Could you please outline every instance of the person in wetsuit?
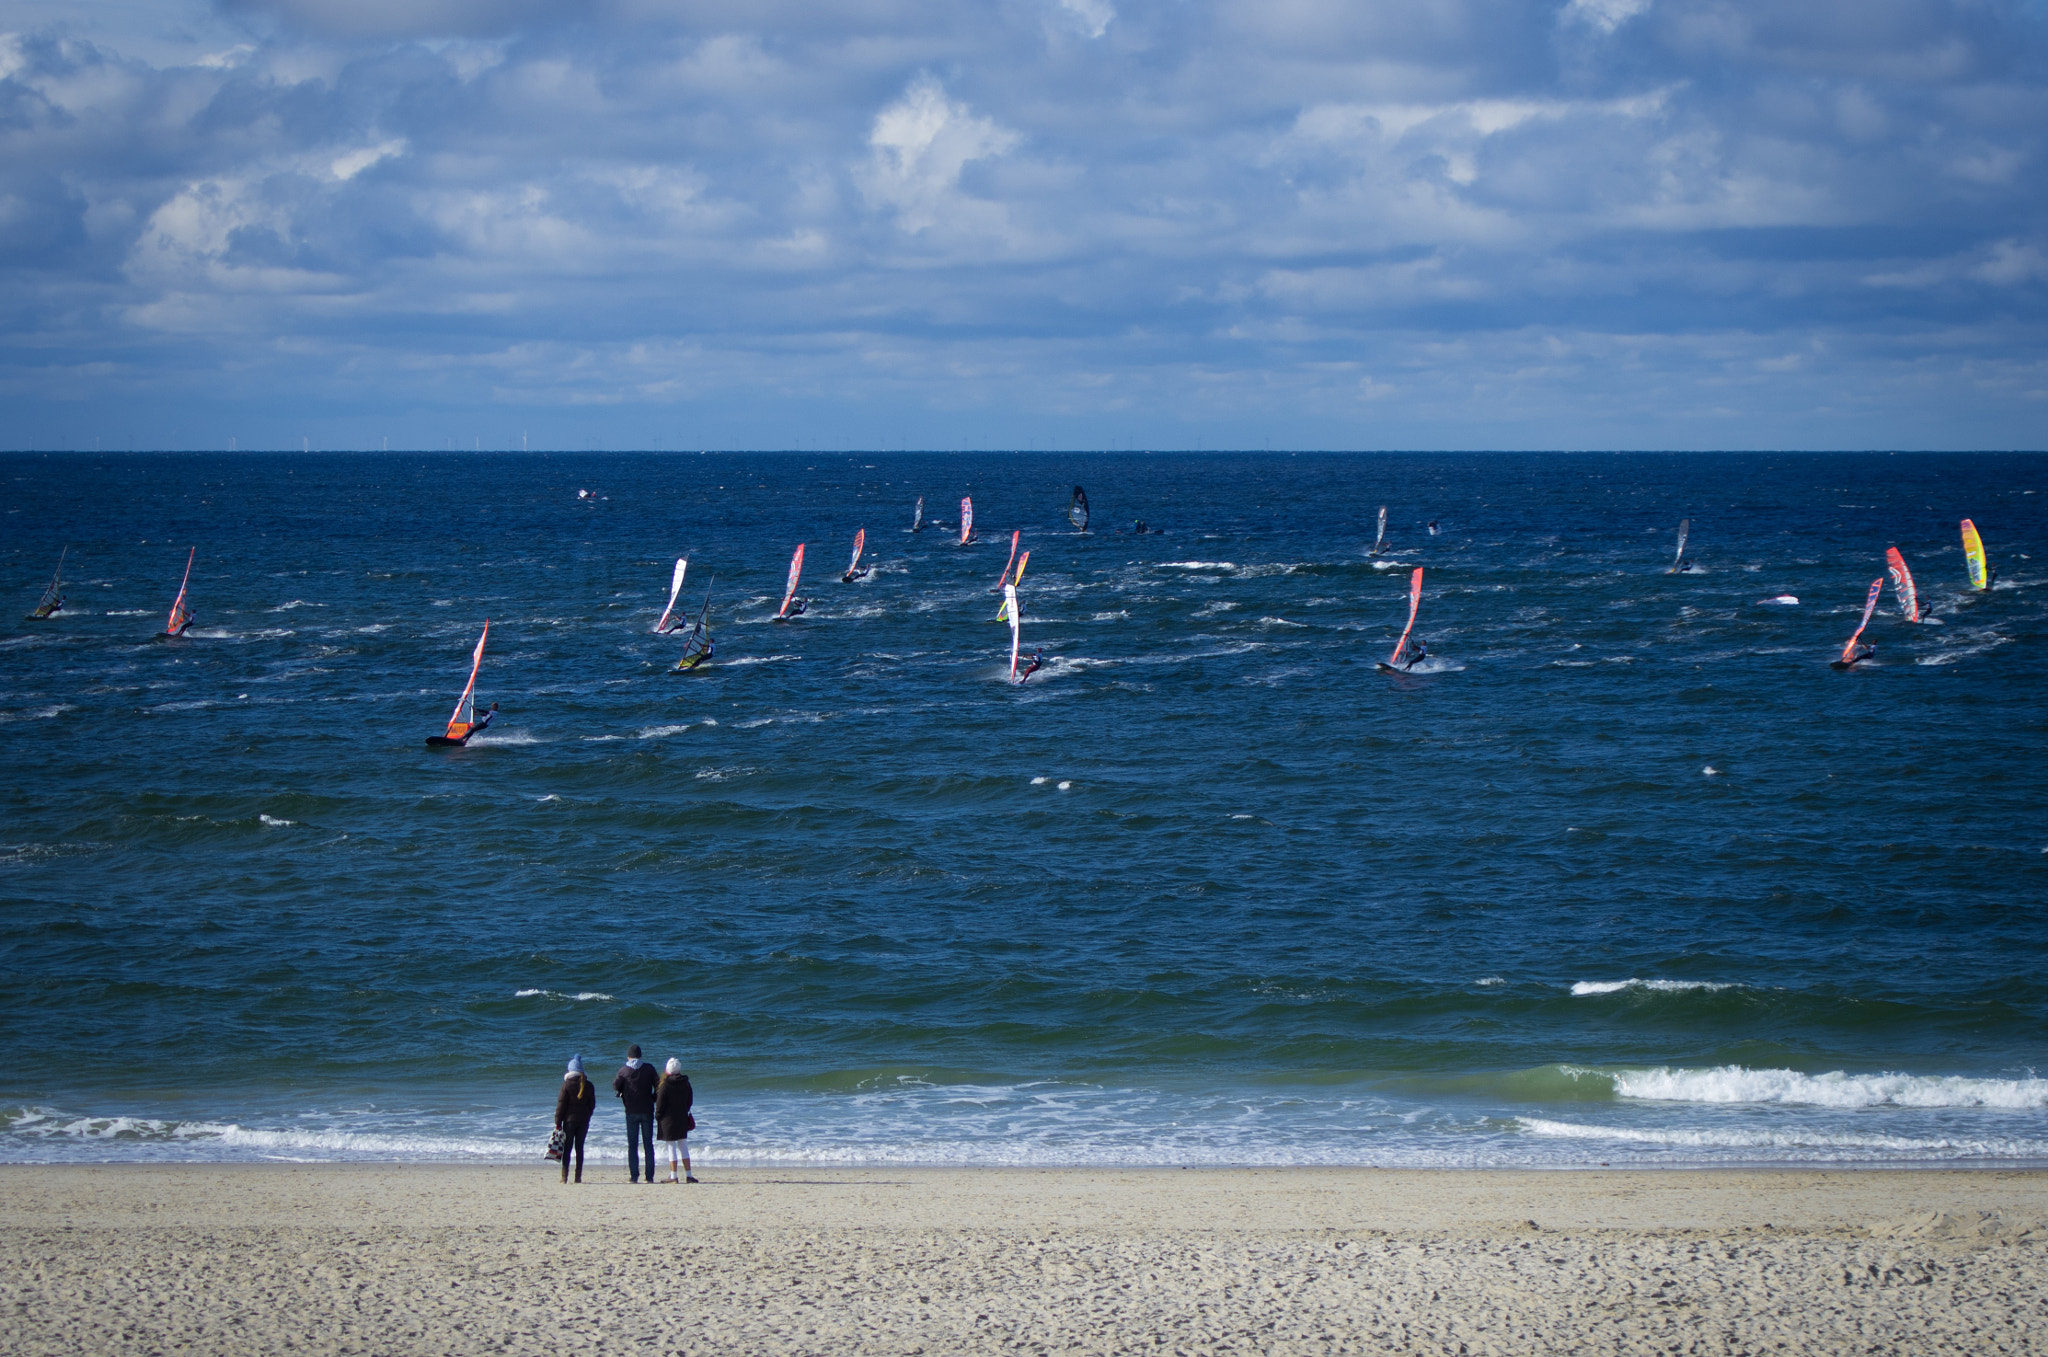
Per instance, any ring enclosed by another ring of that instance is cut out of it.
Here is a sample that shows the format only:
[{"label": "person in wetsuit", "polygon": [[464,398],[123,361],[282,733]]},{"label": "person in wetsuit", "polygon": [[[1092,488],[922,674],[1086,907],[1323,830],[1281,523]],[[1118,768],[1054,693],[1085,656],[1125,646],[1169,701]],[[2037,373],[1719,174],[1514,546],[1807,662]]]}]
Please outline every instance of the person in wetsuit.
[{"label": "person in wetsuit", "polygon": [[1029,664],[1022,672],[1019,679],[1020,683],[1025,681],[1042,667],[1042,649],[1034,654]]},{"label": "person in wetsuit", "polygon": [[1411,670],[1419,663],[1428,658],[1426,645],[1420,636],[1411,636],[1408,650],[1403,665],[1403,670]]}]

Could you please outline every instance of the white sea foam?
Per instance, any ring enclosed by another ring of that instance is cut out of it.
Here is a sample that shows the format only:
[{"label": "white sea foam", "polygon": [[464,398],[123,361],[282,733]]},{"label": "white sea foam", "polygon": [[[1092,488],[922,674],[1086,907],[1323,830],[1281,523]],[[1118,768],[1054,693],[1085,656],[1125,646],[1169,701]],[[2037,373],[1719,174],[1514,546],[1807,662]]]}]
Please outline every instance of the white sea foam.
[{"label": "white sea foam", "polygon": [[1732,984],[1697,981],[1629,978],[1621,981],[1584,981],[1573,983],[1570,993],[1576,996],[1601,995],[1634,989],[1653,992],[1716,991],[1741,987]]},{"label": "white sea foam", "polygon": [[130,610],[109,610],[103,615],[111,617],[126,617],[148,615],[154,610],[132,609]]},{"label": "white sea foam", "polygon": [[1044,776],[1034,776],[1030,781],[1032,786],[1043,785],[1048,782],[1048,778]]},{"label": "white sea foam", "polygon": [[267,610],[274,613],[287,611],[309,606],[314,607],[323,607],[327,605],[296,599],[292,599],[274,608]]},{"label": "white sea foam", "polygon": [[76,709],[72,704],[55,704],[46,706],[15,711],[0,711],[0,723],[10,723],[54,718],[64,712]]},{"label": "white sea foam", "polygon": [[1072,786],[1072,782],[1062,780],[1057,785],[1057,790],[1064,791],[1070,790]]},{"label": "white sea foam", "polygon": [[644,728],[638,732],[637,738],[645,740],[670,736],[687,732],[693,728],[694,722],[677,723]]},{"label": "white sea foam", "polygon": [[298,822],[287,819],[276,818],[267,814],[259,813],[259,821],[266,827],[284,827],[293,825]]},{"label": "white sea foam", "polygon": [[1783,594],[1776,596],[1757,600],[1757,606],[1779,605],[1784,606],[1797,606],[1800,601],[1797,597],[1789,594]]},{"label": "white sea foam", "polygon": [[540,743],[535,737],[524,732],[511,732],[501,735],[480,734],[472,738],[469,744],[473,747],[498,747],[532,745]]},{"label": "white sea foam", "polygon": [[570,994],[543,989],[531,988],[516,991],[514,997],[520,998],[531,997],[542,997],[555,998],[578,1002],[601,1001],[612,1001],[614,996],[607,993],[586,991]]},{"label": "white sea foam", "polygon": [[1779,1104],[1845,1109],[1881,1107],[1916,1108],[1979,1108],[2038,1111],[2048,1108],[2048,1078],[1991,1079],[1978,1077],[1915,1075],[1895,1073],[1853,1074],[1837,1071],[1814,1075],[1786,1069],[1752,1069],[1732,1065],[1714,1068],[1659,1068],[1615,1072],[1612,1077],[1617,1095],[1626,1098],[1677,1102]]},{"label": "white sea foam", "polygon": [[1752,1127],[1654,1127],[1590,1125],[1518,1116],[1518,1126],[1539,1137],[1631,1143],[1703,1152],[1698,1157],[1708,1159],[1723,1157],[1729,1151],[1774,1151],[1801,1159],[1906,1160],[2040,1159],[2048,1156],[2048,1139],[1983,1136],[1907,1136],[1843,1130],[1831,1125],[1774,1128]]},{"label": "white sea foam", "polygon": [[1235,564],[1227,561],[1218,562],[1206,561],[1161,562],[1158,568],[1203,571],[1231,571],[1237,568]]},{"label": "white sea foam", "polygon": [[768,656],[745,656],[718,662],[726,667],[733,667],[799,660],[801,656],[791,655],[772,655]]},{"label": "white sea foam", "polygon": [[1480,978],[1474,982],[1477,986],[1487,987],[1500,986],[1506,983],[1503,977],[1493,975]]}]

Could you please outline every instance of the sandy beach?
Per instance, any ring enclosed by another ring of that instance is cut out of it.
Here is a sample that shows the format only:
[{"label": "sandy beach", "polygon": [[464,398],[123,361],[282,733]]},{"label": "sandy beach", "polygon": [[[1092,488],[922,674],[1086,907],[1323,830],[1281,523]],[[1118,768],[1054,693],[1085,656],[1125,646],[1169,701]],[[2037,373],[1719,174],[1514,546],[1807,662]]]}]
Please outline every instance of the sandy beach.
[{"label": "sandy beach", "polygon": [[1355,1352],[2018,1353],[2048,1348],[2048,1172],[1518,1172],[967,1170],[709,1172],[701,1186],[632,1186],[610,1165],[565,1188],[548,1167],[217,1166],[10,1167],[0,1171],[0,1265],[12,1353],[559,1353]]}]

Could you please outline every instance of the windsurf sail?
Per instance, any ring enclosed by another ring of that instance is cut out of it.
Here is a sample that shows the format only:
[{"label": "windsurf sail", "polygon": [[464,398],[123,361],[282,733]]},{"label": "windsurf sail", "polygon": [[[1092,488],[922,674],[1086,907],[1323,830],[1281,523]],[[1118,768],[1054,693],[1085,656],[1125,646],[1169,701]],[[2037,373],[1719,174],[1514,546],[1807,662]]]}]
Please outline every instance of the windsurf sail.
[{"label": "windsurf sail", "polygon": [[468,681],[451,715],[446,734],[448,740],[460,740],[470,734],[474,721],[474,708],[473,695],[488,634],[489,620],[485,619],[484,626],[474,650],[472,668]]},{"label": "windsurf sail", "polygon": [[1089,503],[1084,488],[1076,484],[1073,488],[1067,516],[1070,523],[1077,531],[1087,531],[1090,515]]},{"label": "windsurf sail", "polygon": [[673,568],[671,588],[663,613],[652,630],[658,634],[668,630],[669,619],[685,577],[687,566],[687,558],[678,558]]},{"label": "windsurf sail", "polygon": [[30,615],[31,619],[46,619],[62,608],[62,569],[68,550],[67,546],[60,550],[60,558],[51,581],[44,591],[38,604]]},{"label": "windsurf sail", "polygon": [[861,557],[864,551],[865,537],[864,527],[858,530],[854,542],[851,560],[846,572],[844,578],[850,580],[856,576],[859,570]]},{"label": "windsurf sail", "polygon": [[190,573],[196,553],[196,545],[188,554],[188,561],[181,584],[170,611],[166,626],[166,635],[178,636],[191,624],[192,615],[186,604],[187,591]]},{"label": "windsurf sail", "polygon": [[913,523],[910,531],[915,532],[920,531],[923,525],[924,517],[924,502],[921,496],[917,498],[914,510]]},{"label": "windsurf sail", "polygon": [[713,590],[708,586],[706,597],[695,626],[686,640],[683,653],[675,667],[680,670],[694,668],[709,658],[712,650],[712,644],[708,631],[708,612]]},{"label": "windsurf sail", "polygon": [[1895,595],[1906,621],[1918,623],[1921,619],[1913,578],[1901,552],[1894,546],[1887,550],[1888,573],[1894,587]]},{"label": "windsurf sail", "polygon": [[1845,644],[1840,659],[1842,663],[1852,663],[1855,657],[1852,653],[1870,620],[1880,596],[1885,580],[1882,576],[1871,583],[1861,618],[1855,631]]},{"label": "windsurf sail", "polygon": [[1021,621],[1015,584],[1005,584],[1004,589],[1005,598],[1004,605],[1008,612],[1012,638],[1009,675],[1012,682],[1017,681],[1017,668],[1021,637]]},{"label": "windsurf sail", "polygon": [[1983,591],[1988,587],[1989,581],[1987,560],[1979,533],[1970,519],[1961,519],[1961,534],[1971,589],[1975,591]]},{"label": "windsurf sail", "polygon": [[805,548],[801,542],[795,549],[788,572],[785,596],[776,616],[780,618],[786,617],[796,594],[801,572]]},{"label": "windsurf sail", "polygon": [[1400,667],[1417,617],[1422,586],[1423,567],[1416,567],[1412,572],[1410,590],[1410,613],[1404,630],[1387,662],[1390,667]]},{"label": "windsurf sail", "polygon": [[960,529],[959,545],[964,545],[971,541],[973,521],[973,509],[971,497],[963,497],[961,504]]},{"label": "windsurf sail", "polygon": [[[1027,550],[1017,562],[1014,574],[1007,580],[1006,589],[1013,589],[1020,584],[1031,553]],[[995,620],[1003,621],[1008,619],[1011,610],[1007,593],[1004,601],[1000,606]]]},{"label": "windsurf sail", "polygon": [[1685,551],[1689,535],[1690,519],[1682,519],[1678,529],[1676,549],[1673,562],[1666,573],[1678,573],[1685,563]]},{"label": "windsurf sail", "polygon": [[1021,530],[1013,530],[1013,536],[1011,550],[1008,559],[1000,575],[994,591],[1000,591],[1009,580],[1011,569],[1016,564],[1017,550],[1021,535]]},{"label": "windsurf sail", "polygon": [[1378,511],[1377,522],[1377,532],[1375,542],[1369,554],[1379,555],[1385,543],[1387,519],[1387,510],[1385,506],[1381,506]]}]

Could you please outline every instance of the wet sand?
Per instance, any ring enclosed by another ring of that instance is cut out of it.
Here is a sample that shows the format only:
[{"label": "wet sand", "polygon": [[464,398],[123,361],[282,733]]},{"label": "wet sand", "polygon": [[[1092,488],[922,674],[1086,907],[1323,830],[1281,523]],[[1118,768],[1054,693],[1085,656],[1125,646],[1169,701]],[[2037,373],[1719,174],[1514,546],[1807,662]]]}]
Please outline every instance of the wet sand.
[{"label": "wet sand", "polygon": [[593,1167],[579,1188],[529,1166],[0,1167],[0,1273],[9,1353],[1105,1353],[2048,1353],[2048,1172],[1519,1172],[964,1170],[707,1172],[701,1186],[630,1186],[617,1166]]}]

